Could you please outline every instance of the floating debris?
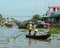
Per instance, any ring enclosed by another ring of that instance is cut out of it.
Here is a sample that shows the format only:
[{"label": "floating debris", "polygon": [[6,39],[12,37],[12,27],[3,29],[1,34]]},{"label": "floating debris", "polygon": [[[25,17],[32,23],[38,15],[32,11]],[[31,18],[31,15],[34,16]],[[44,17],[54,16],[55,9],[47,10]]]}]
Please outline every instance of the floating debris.
[{"label": "floating debris", "polygon": [[6,42],[10,42],[9,37],[8,39],[7,37]]},{"label": "floating debris", "polygon": [[60,38],[56,39],[59,40],[60,40]]}]

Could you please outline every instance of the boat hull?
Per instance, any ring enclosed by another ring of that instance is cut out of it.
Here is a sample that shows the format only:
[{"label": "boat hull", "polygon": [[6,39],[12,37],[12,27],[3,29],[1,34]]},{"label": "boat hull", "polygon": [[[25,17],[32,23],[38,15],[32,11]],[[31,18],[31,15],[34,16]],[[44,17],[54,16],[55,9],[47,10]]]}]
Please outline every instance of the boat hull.
[{"label": "boat hull", "polygon": [[50,37],[52,35],[48,34],[46,35],[41,35],[37,36],[31,35],[26,35],[27,38],[39,39],[46,39]]},{"label": "boat hull", "polygon": [[6,22],[5,26],[8,27],[12,27],[14,25],[10,24],[7,24]]}]

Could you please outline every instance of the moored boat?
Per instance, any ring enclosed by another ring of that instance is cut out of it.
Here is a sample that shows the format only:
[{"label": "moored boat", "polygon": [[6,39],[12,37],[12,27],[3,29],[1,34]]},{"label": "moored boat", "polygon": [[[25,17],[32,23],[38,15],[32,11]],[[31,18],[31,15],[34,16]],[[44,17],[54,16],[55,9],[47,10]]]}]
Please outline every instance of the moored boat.
[{"label": "moored boat", "polygon": [[38,36],[30,35],[26,35],[27,38],[39,39],[44,39],[44,40],[49,38],[51,35],[52,34],[48,34],[44,35],[40,35]]},{"label": "moored boat", "polygon": [[12,27],[14,25],[12,24],[6,23],[5,26],[8,27]]}]

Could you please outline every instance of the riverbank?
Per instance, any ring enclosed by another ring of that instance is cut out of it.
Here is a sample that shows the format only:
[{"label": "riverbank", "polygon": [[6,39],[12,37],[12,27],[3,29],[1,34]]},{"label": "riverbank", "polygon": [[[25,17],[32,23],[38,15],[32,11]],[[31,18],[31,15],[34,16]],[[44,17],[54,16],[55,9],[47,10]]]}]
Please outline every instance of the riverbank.
[{"label": "riverbank", "polygon": [[49,33],[52,34],[60,34],[60,28],[52,27],[49,29]]},{"label": "riverbank", "polygon": [[[38,29],[38,32],[47,32],[51,34],[60,34],[60,28],[56,28],[52,27],[49,29]],[[18,32],[28,32],[28,30],[27,29],[23,29]]]}]

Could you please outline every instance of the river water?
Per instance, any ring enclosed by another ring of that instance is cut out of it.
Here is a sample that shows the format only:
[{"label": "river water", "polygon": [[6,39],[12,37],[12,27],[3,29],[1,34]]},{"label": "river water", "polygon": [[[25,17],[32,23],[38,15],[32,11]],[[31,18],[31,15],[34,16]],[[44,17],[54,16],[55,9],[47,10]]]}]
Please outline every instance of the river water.
[{"label": "river water", "polygon": [[[16,26],[11,27],[13,28],[8,28],[4,26],[2,28],[0,25],[0,48],[60,48],[60,40],[57,40],[57,38],[60,38],[60,35],[53,35],[56,37],[50,37],[52,40],[51,41],[39,40],[30,39],[25,37],[26,32],[25,34],[25,32],[20,32],[21,29],[17,29],[19,28]],[[21,34],[20,35],[20,36],[17,35]],[[17,36],[19,37],[16,37]],[[14,38],[15,37],[17,38]]]}]

